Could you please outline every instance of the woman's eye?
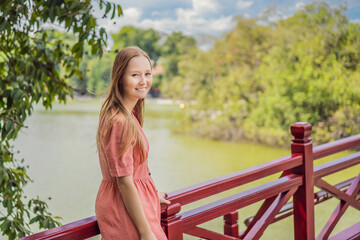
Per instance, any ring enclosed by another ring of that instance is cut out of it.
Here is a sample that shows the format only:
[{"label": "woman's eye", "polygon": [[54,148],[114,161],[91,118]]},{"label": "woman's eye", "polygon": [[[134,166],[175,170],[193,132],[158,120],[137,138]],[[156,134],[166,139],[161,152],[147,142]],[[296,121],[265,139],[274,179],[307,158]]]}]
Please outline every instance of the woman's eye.
[{"label": "woman's eye", "polygon": [[138,74],[132,74],[133,78],[134,77],[138,76]]},{"label": "woman's eye", "polygon": [[151,73],[149,72],[150,73],[146,73],[146,76],[151,76]]}]

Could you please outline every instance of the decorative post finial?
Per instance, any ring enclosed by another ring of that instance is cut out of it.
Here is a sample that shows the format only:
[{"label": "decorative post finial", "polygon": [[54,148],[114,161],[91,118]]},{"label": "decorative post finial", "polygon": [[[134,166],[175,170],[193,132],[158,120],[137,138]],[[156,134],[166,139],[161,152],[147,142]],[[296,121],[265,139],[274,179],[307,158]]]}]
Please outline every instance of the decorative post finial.
[{"label": "decorative post finial", "polygon": [[183,223],[181,219],[181,216],[177,215],[180,212],[181,208],[181,204],[179,203],[173,203],[175,204],[168,205],[161,214],[161,224],[169,240],[182,240],[183,238]]},{"label": "decorative post finial", "polygon": [[293,143],[306,143],[311,141],[311,140],[310,136],[312,132],[312,125],[306,122],[295,122],[291,127],[291,134],[295,137],[292,139]]}]

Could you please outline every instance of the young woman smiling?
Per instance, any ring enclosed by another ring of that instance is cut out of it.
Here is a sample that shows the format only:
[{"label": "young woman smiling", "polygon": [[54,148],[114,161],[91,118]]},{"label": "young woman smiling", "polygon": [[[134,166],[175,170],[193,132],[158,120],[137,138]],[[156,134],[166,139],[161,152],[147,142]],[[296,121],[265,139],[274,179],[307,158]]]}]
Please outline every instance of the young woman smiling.
[{"label": "young woman smiling", "polygon": [[150,174],[148,166],[148,158],[149,145],[142,128],[143,122],[144,100],[152,84],[152,68],[150,59],[146,53],[137,47],[127,47],[118,52],[113,65],[110,84],[107,96],[101,108],[97,136],[97,144],[101,171],[103,178],[96,198],[95,211],[102,238],[102,240],[122,240],[163,240],[167,239],[160,225],[160,203],[169,204],[170,202],[164,199],[166,193],[158,193]]}]

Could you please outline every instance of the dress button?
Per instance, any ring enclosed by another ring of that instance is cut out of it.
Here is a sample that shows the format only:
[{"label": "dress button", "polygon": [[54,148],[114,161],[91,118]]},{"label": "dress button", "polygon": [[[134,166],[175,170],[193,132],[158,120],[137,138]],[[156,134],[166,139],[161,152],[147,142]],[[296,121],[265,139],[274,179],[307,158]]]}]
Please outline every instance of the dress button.
[{"label": "dress button", "polygon": [[149,175],[151,175],[151,172],[149,172]]}]

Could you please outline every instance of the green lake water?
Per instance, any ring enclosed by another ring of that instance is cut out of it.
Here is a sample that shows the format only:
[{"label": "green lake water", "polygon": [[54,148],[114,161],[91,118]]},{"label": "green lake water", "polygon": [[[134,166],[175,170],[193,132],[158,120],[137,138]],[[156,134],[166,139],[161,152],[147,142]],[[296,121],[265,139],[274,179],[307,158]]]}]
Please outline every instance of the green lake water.
[{"label": "green lake water", "polygon": [[[27,186],[25,190],[27,196],[34,197],[38,196],[42,199],[51,198],[48,202],[52,213],[62,217],[63,224],[89,217],[94,215],[94,202],[101,179],[101,173],[99,167],[95,140],[100,106],[100,99],[89,101],[71,101],[64,105],[54,105],[52,110],[45,111],[41,107],[37,107],[34,113],[25,123],[28,127],[23,129],[15,143],[15,149],[20,151],[16,158],[25,158],[25,164],[29,165],[28,173],[34,181]],[[153,178],[159,190],[169,192],[198,183],[238,171],[289,154],[290,150],[249,143],[231,143],[208,140],[173,134],[169,129],[174,120],[174,113],[182,113],[177,105],[163,104],[152,102],[146,105],[144,129],[150,144],[149,163]],[[261,239],[293,239],[292,216],[269,226]],[[337,199],[333,199],[315,207],[316,221],[316,232],[318,233],[338,203]],[[277,177],[277,175],[256,182],[183,207],[184,211],[238,192]],[[360,212],[350,207],[334,231],[337,232],[360,220]],[[326,179],[331,182],[336,183],[358,174],[360,169],[356,166]],[[254,214],[260,204],[256,204],[239,211],[240,232],[245,229],[243,221]],[[200,226],[221,232],[223,227],[223,220],[219,218]],[[328,161],[328,158],[315,163],[317,164]],[[184,235],[186,239],[198,239]],[[333,157],[345,156],[348,152]]]}]

